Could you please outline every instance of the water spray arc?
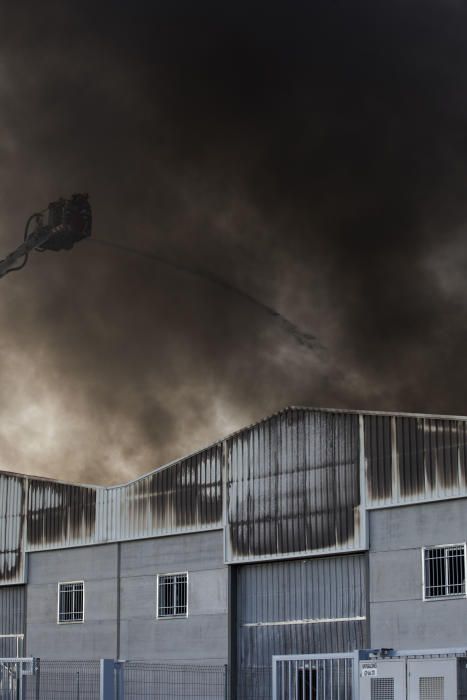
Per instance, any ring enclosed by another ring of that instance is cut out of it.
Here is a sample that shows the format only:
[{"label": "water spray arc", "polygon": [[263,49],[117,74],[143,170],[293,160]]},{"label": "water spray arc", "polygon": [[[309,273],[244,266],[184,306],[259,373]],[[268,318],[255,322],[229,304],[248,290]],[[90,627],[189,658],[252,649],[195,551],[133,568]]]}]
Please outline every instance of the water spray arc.
[{"label": "water spray arc", "polygon": [[315,336],[301,329],[294,323],[274,308],[263,302],[244,290],[225,279],[208,270],[195,266],[176,262],[160,254],[142,250],[112,241],[96,238],[92,238],[94,242],[104,246],[111,247],[124,252],[151,260],[180,272],[209,282],[241,297],[257,307],[276,320],[286,332],[292,336],[302,346],[312,351],[322,350],[323,346]]},{"label": "water spray arc", "polygon": [[[69,250],[79,241],[91,236],[92,213],[87,194],[75,194],[69,199],[61,199],[51,203],[47,209],[33,214],[28,218],[25,229],[23,242],[0,262],[0,278],[12,272],[20,270],[25,266],[32,251],[39,252]],[[95,243],[151,260],[171,268],[175,271],[201,279],[241,297],[261,310],[272,318],[302,346],[309,350],[318,351],[323,349],[316,337],[300,328],[276,309],[231,282],[208,270],[192,265],[176,262],[160,254],[142,250],[112,241],[93,238]],[[34,230],[30,232],[31,224],[35,224]]]}]

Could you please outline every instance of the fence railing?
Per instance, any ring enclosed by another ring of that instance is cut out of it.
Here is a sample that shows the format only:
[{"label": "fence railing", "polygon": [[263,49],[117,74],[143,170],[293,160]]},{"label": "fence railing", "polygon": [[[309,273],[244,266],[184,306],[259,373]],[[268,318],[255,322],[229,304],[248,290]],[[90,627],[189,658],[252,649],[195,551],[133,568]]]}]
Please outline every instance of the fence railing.
[{"label": "fence railing", "polygon": [[346,653],[310,654],[273,656],[272,677],[272,700],[314,700],[319,697],[325,700],[356,700],[358,696],[358,652]]},{"label": "fence railing", "polygon": [[[164,664],[141,661],[115,661],[111,659],[103,659],[99,661],[64,661],[37,659],[0,659],[0,700],[228,700],[228,668],[222,665]],[[5,681],[2,686],[2,673]]]},{"label": "fence railing", "polygon": [[155,698],[162,700],[186,699],[193,700],[225,700],[227,688],[227,669],[223,666],[176,665],[128,661],[123,664],[123,686],[125,699],[143,700]]},{"label": "fence railing", "polygon": [[[34,673],[22,676],[22,690],[23,700],[72,700],[100,700],[100,687],[101,665],[99,660],[77,661],[64,661],[35,659]],[[19,699],[22,696],[18,693]]]}]

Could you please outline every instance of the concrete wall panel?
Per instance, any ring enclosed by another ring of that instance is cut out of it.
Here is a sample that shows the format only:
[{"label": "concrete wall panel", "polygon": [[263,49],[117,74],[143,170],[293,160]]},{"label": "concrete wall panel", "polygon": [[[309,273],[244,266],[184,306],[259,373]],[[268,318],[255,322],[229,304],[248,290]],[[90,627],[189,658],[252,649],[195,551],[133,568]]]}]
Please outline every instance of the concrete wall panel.
[{"label": "concrete wall panel", "polygon": [[[180,662],[223,663],[227,662],[227,570],[223,562],[223,544],[222,531],[177,536],[121,544],[121,656],[125,658]],[[188,618],[157,619],[156,608],[157,574],[188,572]]]},{"label": "concrete wall panel", "polygon": [[167,572],[176,571],[181,561],[192,570],[224,567],[223,555],[222,530],[183,535],[171,536],[137,541],[125,542],[121,544],[121,568],[122,576],[130,575],[134,576],[154,573],[154,567],[156,563]]},{"label": "concrete wall panel", "polygon": [[373,552],[371,556],[370,599],[374,602],[404,601],[420,599],[422,588],[422,569],[420,548],[395,551]]},{"label": "concrete wall panel", "polygon": [[[41,552],[29,554],[29,584],[27,588],[27,654],[52,659],[84,659],[116,656],[117,622],[117,544],[91,547]],[[57,601],[58,581],[63,582],[83,579],[85,587],[84,623],[57,624]]]},{"label": "concrete wall panel", "polygon": [[376,648],[387,647],[403,649],[422,649],[456,647],[467,648],[467,600],[454,600],[442,601],[416,602],[412,600],[373,604],[371,606],[371,646]]},{"label": "concrete wall panel", "polygon": [[[121,545],[120,590],[121,645],[119,654],[121,658],[187,662],[191,661],[224,663],[227,659],[227,570],[223,563],[223,544],[222,531],[128,542]],[[74,659],[113,657],[117,655],[118,583],[118,545],[110,544],[83,548],[37,552],[30,554],[27,617],[27,653],[45,658]],[[187,571],[189,578],[188,600],[189,618],[158,620],[156,613],[157,574],[178,572]],[[57,583],[82,579],[85,584],[85,610],[83,623],[57,624]]]},{"label": "concrete wall panel", "polygon": [[467,501],[461,499],[449,501],[420,504],[370,512],[370,638],[372,647],[415,648],[437,648],[457,646],[467,646],[467,598],[423,601],[422,548],[426,546],[466,542],[467,536]]}]

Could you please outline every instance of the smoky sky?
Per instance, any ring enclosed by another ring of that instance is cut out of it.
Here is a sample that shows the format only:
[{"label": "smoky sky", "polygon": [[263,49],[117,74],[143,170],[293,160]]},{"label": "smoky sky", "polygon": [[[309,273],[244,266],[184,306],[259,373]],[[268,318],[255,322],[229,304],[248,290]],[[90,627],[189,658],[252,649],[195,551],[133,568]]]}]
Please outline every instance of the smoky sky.
[{"label": "smoky sky", "polygon": [[[297,405],[466,414],[467,112],[467,4],[455,0],[372,2],[317,1],[280,3],[232,2],[44,2],[0,3],[0,258],[21,241],[27,216],[56,198],[76,192],[90,193],[94,217],[93,235],[70,252],[33,254],[24,270],[0,280],[0,466],[5,469],[97,483],[117,483],[198,448],[287,405]],[[318,343],[316,349],[304,344],[260,304],[274,310]],[[123,246],[102,245],[93,238]]]}]

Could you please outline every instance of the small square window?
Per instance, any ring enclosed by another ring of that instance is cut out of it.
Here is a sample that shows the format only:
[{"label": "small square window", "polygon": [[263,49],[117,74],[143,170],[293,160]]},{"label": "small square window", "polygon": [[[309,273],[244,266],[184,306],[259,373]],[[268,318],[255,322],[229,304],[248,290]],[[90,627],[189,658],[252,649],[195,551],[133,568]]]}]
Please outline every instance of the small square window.
[{"label": "small square window", "polygon": [[84,619],[84,581],[72,582],[59,583],[58,594],[58,623],[77,622],[82,622]]},{"label": "small square window", "polygon": [[424,550],[424,570],[425,574],[424,595],[425,599],[453,597],[465,597],[466,592],[465,585],[465,544],[457,544],[455,545],[448,545],[426,548]]},{"label": "small square window", "polygon": [[159,618],[166,617],[178,617],[187,616],[187,603],[188,577],[188,573],[175,573],[177,574],[158,575],[157,615]]}]

